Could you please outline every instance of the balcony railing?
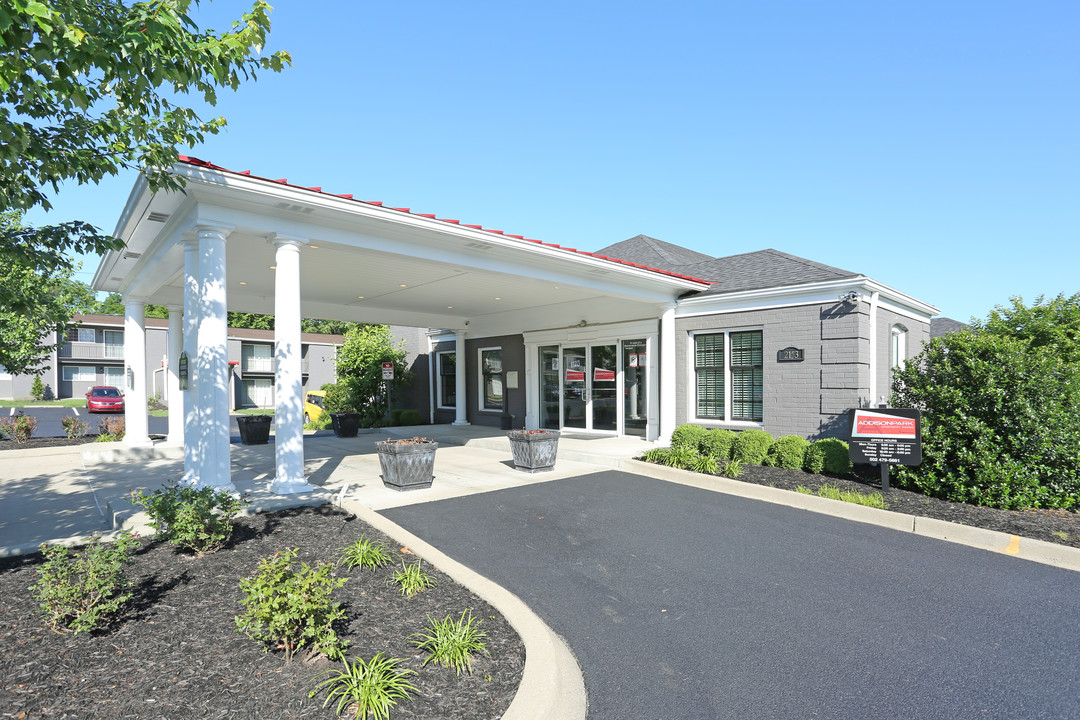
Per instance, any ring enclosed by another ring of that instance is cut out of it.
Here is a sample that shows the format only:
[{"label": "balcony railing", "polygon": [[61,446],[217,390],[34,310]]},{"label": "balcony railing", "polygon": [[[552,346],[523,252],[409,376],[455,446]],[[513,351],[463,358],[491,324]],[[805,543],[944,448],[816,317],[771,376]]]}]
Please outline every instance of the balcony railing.
[{"label": "balcony railing", "polygon": [[[242,373],[258,373],[273,374],[275,371],[274,358],[258,357],[246,357],[242,359],[240,367]],[[309,362],[306,358],[301,361],[302,374],[307,374],[309,369]]]},{"label": "balcony railing", "polygon": [[62,358],[99,360],[124,360],[124,349],[122,344],[111,344],[80,342],[69,342],[62,345],[58,350],[58,356]]}]

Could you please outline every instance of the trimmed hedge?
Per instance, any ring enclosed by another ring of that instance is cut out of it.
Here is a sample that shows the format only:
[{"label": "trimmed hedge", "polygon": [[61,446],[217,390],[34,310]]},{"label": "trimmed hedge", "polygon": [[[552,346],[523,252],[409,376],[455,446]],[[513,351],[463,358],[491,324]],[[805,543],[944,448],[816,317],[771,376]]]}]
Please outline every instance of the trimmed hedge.
[{"label": "trimmed hedge", "polygon": [[709,431],[701,439],[699,443],[699,452],[704,455],[714,458],[718,461],[724,460],[725,461],[731,459],[731,450],[736,434],[735,432],[725,429],[714,429]]},{"label": "trimmed hedge", "polygon": [[806,450],[803,468],[808,472],[819,474],[825,472],[836,474],[844,474],[851,471],[852,465],[849,455],[849,446],[847,442],[834,438],[827,438],[811,443]]},{"label": "trimmed hedge", "polygon": [[810,444],[805,438],[795,435],[781,436],[768,448],[765,459],[765,465],[776,467],[801,470],[804,465],[805,457]]},{"label": "trimmed hedge", "polygon": [[774,441],[773,437],[766,431],[758,429],[751,429],[737,433],[732,445],[731,457],[739,463],[761,465],[765,459],[767,451]]},{"label": "trimmed hedge", "polygon": [[696,425],[687,423],[680,425],[672,432],[671,443],[672,450],[690,450],[697,454],[702,439],[710,432],[706,428]]}]

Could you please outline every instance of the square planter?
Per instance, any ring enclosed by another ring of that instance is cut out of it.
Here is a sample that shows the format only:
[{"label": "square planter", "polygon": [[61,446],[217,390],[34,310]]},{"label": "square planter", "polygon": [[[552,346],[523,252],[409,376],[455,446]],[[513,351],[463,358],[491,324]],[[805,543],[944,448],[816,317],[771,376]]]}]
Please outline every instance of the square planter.
[{"label": "square planter", "polygon": [[269,434],[272,418],[268,415],[240,415],[236,417],[242,443],[246,445],[259,445],[268,443]]},{"label": "square planter", "polygon": [[437,442],[427,441],[413,443],[390,440],[376,443],[384,485],[399,490],[421,489],[431,487],[434,478],[433,471]]},{"label": "square planter", "polygon": [[558,446],[559,432],[550,430],[534,431],[516,430],[508,433],[516,469],[525,472],[534,473],[554,470]]},{"label": "square planter", "polygon": [[345,438],[356,437],[358,433],[360,420],[360,413],[347,412],[345,413],[331,413],[332,427],[336,436]]}]

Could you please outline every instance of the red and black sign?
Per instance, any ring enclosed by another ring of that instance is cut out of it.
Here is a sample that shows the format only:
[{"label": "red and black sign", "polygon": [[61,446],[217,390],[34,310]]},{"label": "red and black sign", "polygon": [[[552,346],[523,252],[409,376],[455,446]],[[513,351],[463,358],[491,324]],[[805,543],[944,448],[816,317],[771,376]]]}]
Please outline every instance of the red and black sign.
[{"label": "red and black sign", "polygon": [[922,460],[921,443],[921,415],[918,410],[897,408],[875,408],[871,409],[853,409],[849,411],[850,432],[849,455],[852,462],[881,464],[920,465]]}]

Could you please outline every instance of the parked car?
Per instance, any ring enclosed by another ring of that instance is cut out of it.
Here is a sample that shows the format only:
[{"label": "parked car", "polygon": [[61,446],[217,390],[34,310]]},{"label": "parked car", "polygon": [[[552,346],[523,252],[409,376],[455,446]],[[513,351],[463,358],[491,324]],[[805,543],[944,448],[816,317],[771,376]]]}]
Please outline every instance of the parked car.
[{"label": "parked car", "polygon": [[107,386],[94,386],[86,393],[87,403],[87,410],[89,413],[100,412],[124,412],[125,408],[124,397],[118,388]]},{"label": "parked car", "polygon": [[324,411],[325,395],[325,391],[310,391],[305,394],[304,413],[304,423],[317,422],[320,418]]}]

